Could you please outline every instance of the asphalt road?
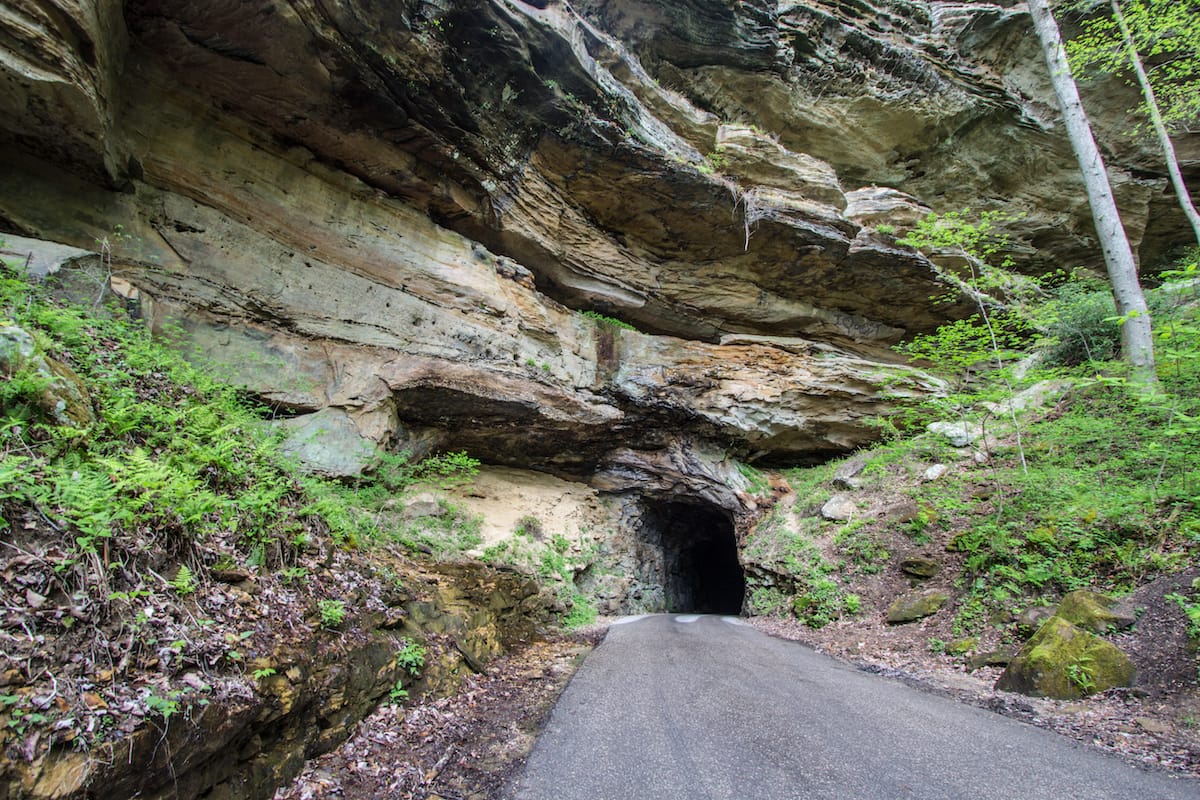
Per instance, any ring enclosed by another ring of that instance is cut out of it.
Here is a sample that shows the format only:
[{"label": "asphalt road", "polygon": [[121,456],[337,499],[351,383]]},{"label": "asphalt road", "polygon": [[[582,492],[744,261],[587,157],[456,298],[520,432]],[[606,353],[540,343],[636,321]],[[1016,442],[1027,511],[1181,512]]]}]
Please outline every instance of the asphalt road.
[{"label": "asphalt road", "polygon": [[1142,770],[1047,731],[844,665],[798,644],[774,639],[730,617],[657,615],[617,624],[584,662],[556,706],[523,771],[505,791],[509,800],[876,800],[964,798],[996,800],[1200,800],[1200,782]]}]

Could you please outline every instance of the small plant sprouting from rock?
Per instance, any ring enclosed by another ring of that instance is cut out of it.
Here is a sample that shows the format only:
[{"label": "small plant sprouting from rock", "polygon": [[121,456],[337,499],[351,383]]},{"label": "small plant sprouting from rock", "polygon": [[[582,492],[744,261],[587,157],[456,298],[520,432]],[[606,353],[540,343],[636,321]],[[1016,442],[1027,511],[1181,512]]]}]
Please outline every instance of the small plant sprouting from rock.
[{"label": "small plant sprouting from rock", "polygon": [[148,709],[160,715],[163,719],[164,723],[168,723],[171,717],[181,711],[180,699],[184,693],[180,690],[172,690],[167,692],[165,696],[161,696],[151,693],[146,696],[145,701]]},{"label": "small plant sprouting from rock", "polygon": [[409,698],[409,693],[403,684],[403,679],[399,679],[390,690],[388,695],[389,701],[392,705],[399,705]]},{"label": "small plant sprouting from rock", "polygon": [[344,602],[340,600],[320,600],[318,603],[318,611],[321,627],[328,629],[336,628],[342,624],[345,619],[346,611]]},{"label": "small plant sprouting from rock", "polygon": [[1092,659],[1086,656],[1066,666],[1066,675],[1069,681],[1078,688],[1083,695],[1089,695],[1095,690],[1096,686],[1092,669]]},{"label": "small plant sprouting from rock", "polygon": [[425,664],[426,648],[418,642],[408,639],[404,639],[404,644],[397,653],[397,665],[406,671],[412,677],[418,677]]}]

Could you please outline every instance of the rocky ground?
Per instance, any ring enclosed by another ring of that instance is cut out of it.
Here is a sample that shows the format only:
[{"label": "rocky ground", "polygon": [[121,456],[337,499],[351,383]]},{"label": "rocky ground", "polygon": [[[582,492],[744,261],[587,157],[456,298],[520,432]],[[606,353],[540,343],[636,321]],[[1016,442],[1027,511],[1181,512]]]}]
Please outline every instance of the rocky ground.
[{"label": "rocky ground", "polygon": [[353,736],[338,749],[308,763],[299,777],[275,795],[275,800],[365,800],[382,797],[411,799],[478,800],[498,797],[505,780],[522,764],[547,716],[583,657],[602,637],[605,626],[594,626],[588,630],[540,640],[489,664],[485,674],[468,677],[457,694],[399,705],[383,705],[361,723]]}]

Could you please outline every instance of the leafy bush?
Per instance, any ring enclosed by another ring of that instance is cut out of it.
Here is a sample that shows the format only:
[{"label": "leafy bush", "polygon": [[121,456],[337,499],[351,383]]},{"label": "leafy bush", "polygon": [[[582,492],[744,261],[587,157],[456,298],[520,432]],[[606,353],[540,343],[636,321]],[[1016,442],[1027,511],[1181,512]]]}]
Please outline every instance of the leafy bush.
[{"label": "leafy bush", "polygon": [[1073,366],[1094,362],[1114,361],[1120,354],[1120,329],[1117,323],[1115,305],[1110,291],[1092,284],[1072,280],[1055,290],[1053,299],[1047,307],[1049,343],[1044,351],[1047,362],[1054,365]]}]

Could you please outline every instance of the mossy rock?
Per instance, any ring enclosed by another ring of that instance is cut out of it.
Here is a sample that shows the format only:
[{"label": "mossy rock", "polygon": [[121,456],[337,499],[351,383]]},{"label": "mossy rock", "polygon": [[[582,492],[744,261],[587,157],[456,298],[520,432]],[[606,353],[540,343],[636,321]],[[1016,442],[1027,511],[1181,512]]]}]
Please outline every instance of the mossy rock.
[{"label": "mossy rock", "polygon": [[932,578],[941,572],[942,567],[940,563],[934,559],[925,556],[913,555],[905,558],[900,564],[901,571],[907,575],[921,579]]},{"label": "mossy rock", "polygon": [[926,590],[909,592],[897,598],[888,609],[887,622],[891,624],[899,624],[914,621],[932,615],[945,605],[950,596],[941,590]]},{"label": "mossy rock", "polygon": [[948,655],[955,656],[961,656],[978,648],[979,644],[979,637],[967,637],[949,641],[946,645],[945,651]]},{"label": "mossy rock", "polygon": [[41,351],[32,335],[20,327],[0,324],[0,377],[6,381],[23,381],[24,392],[12,390],[16,383],[10,384],[7,404],[0,395],[0,410],[10,414],[23,405],[31,407],[38,417],[56,425],[81,428],[91,425],[95,420],[90,398],[83,382],[68,366],[48,357]]},{"label": "mossy rock", "polygon": [[1057,616],[1083,629],[1101,634],[1128,627],[1134,623],[1135,617],[1131,609],[1123,608],[1120,602],[1107,595],[1088,590],[1075,590],[1064,596],[1056,612]]},{"label": "mossy rock", "polygon": [[1015,618],[1016,630],[1022,638],[1027,639],[1033,635],[1046,621],[1057,613],[1057,606],[1031,606],[1021,611]]},{"label": "mossy rock", "polygon": [[996,683],[996,689],[1058,699],[1075,699],[1116,687],[1131,685],[1134,677],[1134,667],[1128,656],[1114,645],[1056,615],[1050,618],[1020,650]]}]

